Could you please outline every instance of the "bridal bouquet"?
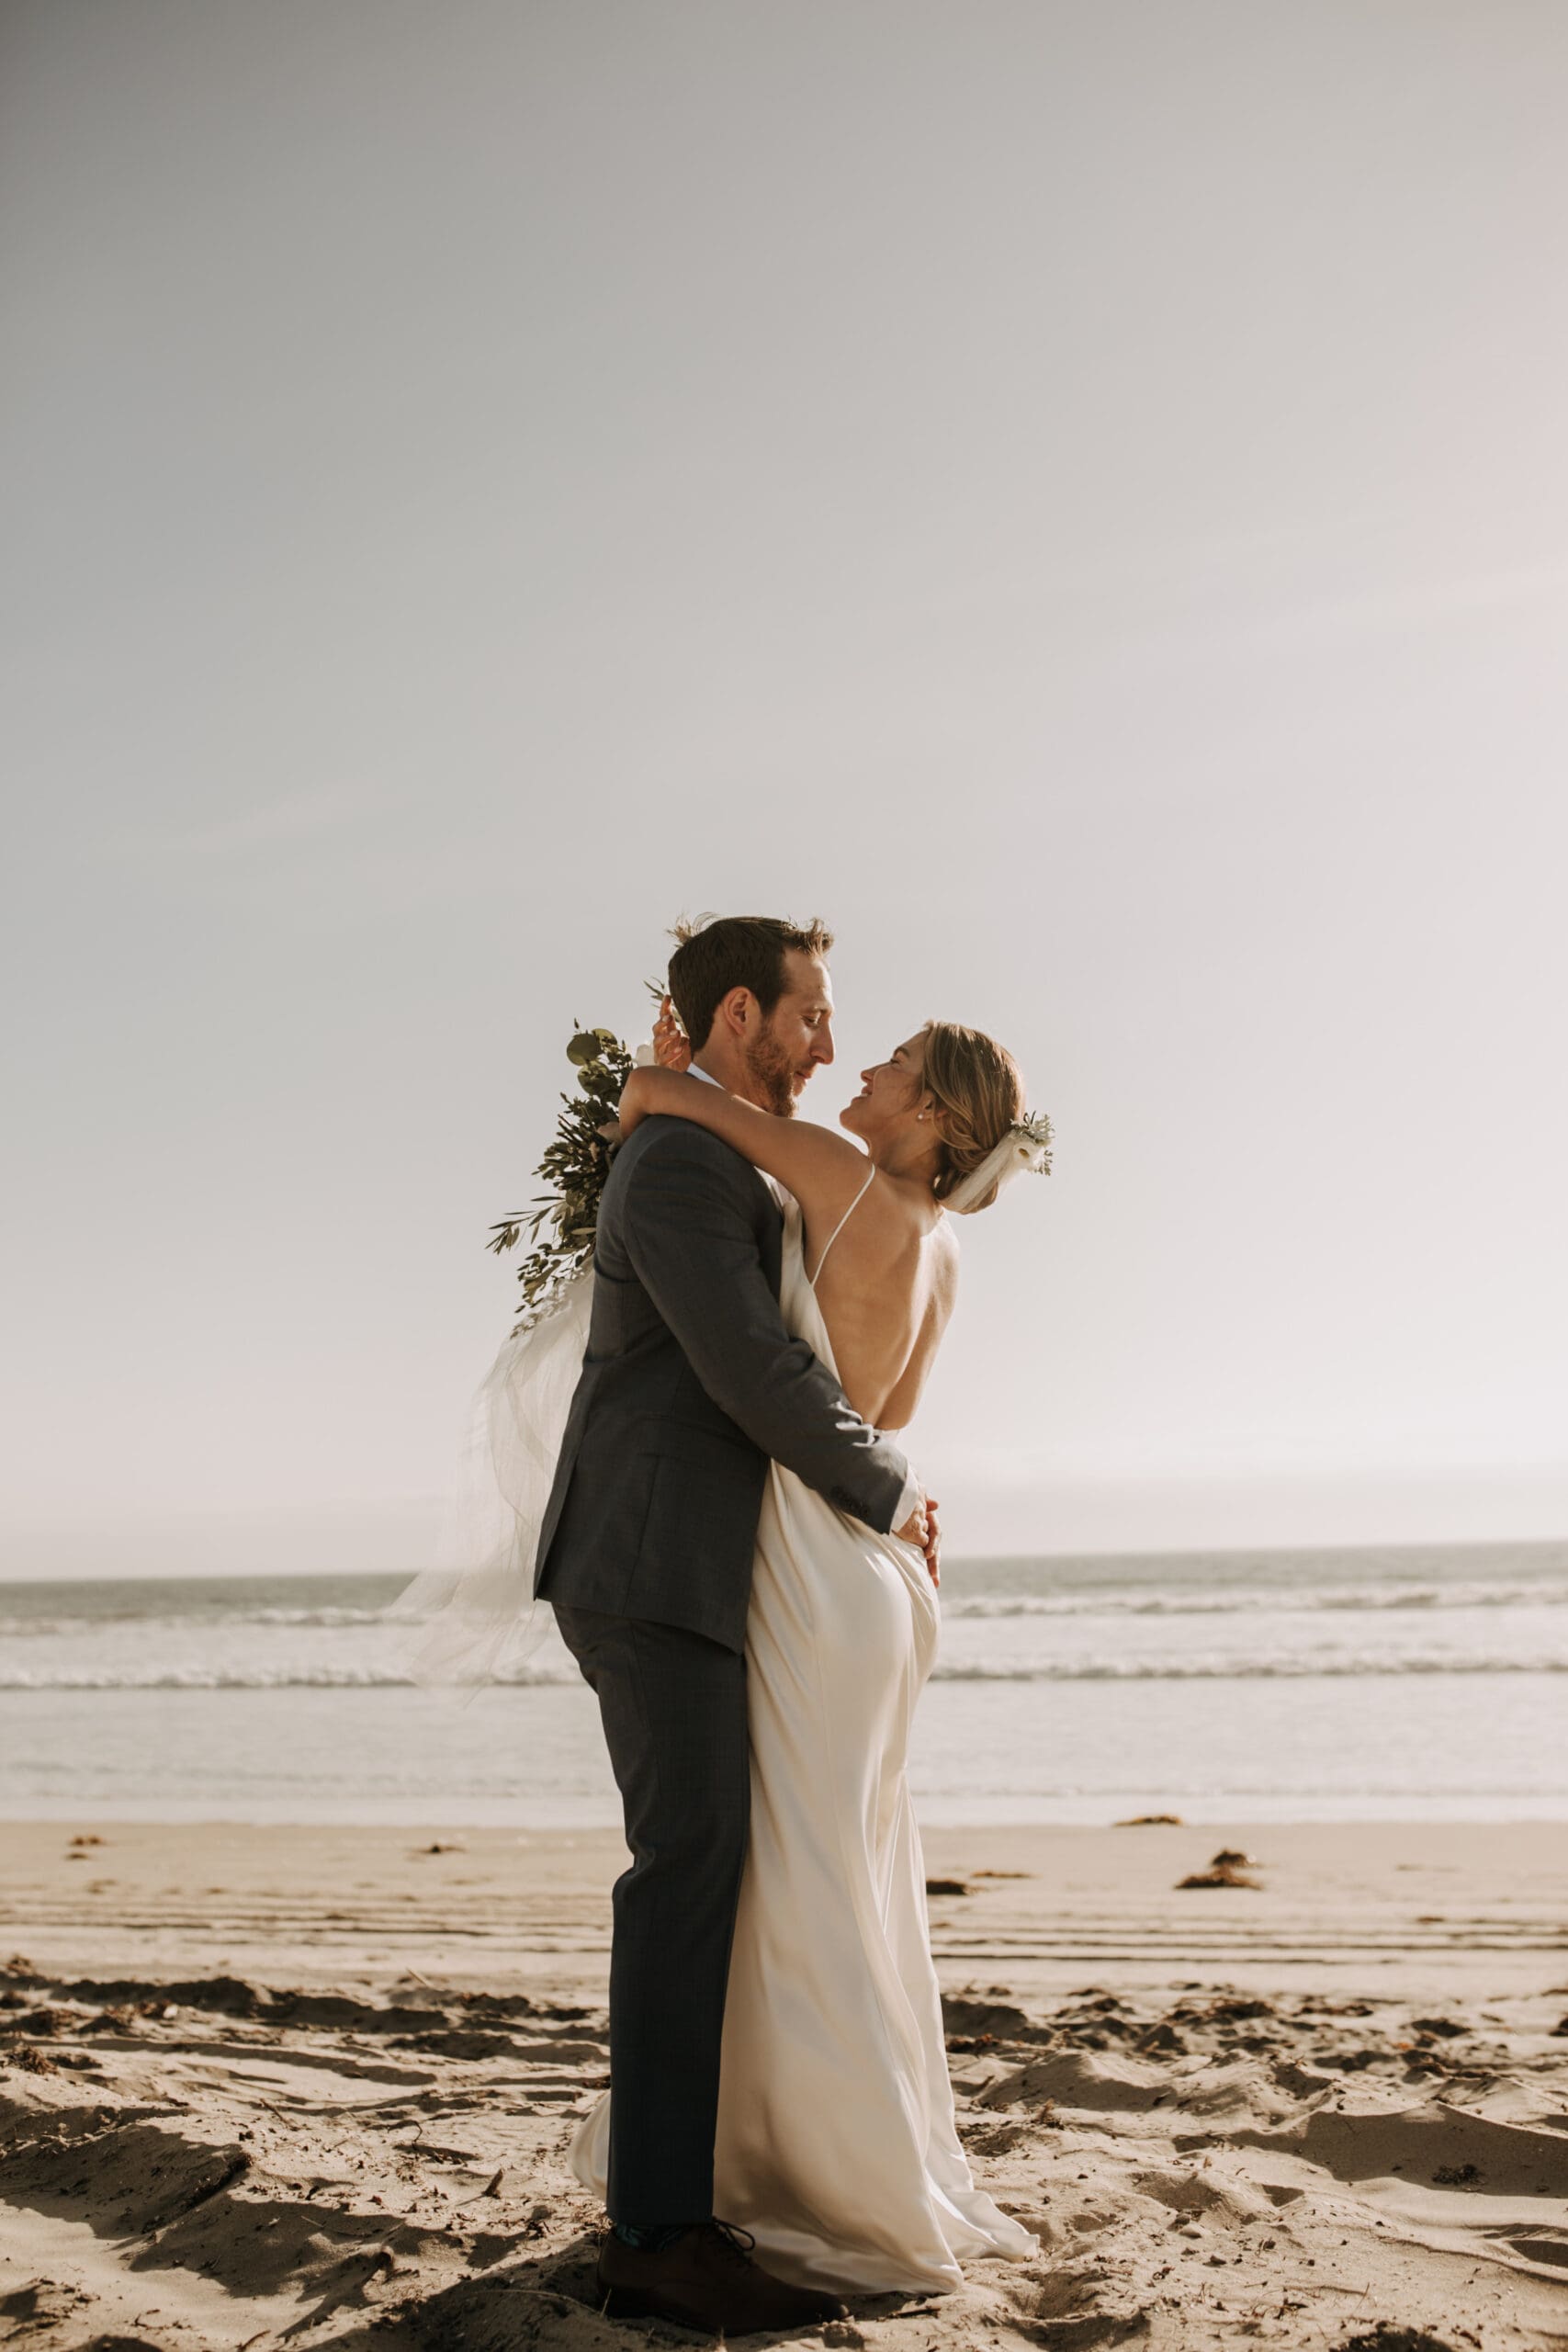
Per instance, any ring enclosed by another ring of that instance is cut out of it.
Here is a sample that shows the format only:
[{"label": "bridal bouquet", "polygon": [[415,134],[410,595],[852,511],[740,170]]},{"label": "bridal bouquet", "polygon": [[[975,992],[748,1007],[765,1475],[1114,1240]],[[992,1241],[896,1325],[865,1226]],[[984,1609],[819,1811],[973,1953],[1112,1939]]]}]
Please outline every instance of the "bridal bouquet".
[{"label": "bridal bouquet", "polygon": [[548,1316],[570,1283],[590,1263],[600,1201],[609,1169],[616,1107],[634,1061],[626,1046],[608,1029],[578,1030],[567,1046],[567,1057],[579,1074],[576,1094],[564,1095],[554,1138],[535,1171],[550,1188],[530,1211],[515,1213],[491,1227],[487,1248],[499,1254],[516,1246],[526,1231],[534,1244],[517,1271],[522,1306],[513,1337]]}]

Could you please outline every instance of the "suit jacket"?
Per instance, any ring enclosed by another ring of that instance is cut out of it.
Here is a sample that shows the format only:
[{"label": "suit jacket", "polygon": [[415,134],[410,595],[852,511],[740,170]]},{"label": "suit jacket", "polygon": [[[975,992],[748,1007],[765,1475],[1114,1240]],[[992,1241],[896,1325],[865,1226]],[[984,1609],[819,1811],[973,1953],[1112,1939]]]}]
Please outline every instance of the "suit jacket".
[{"label": "suit jacket", "polygon": [[698,1125],[656,1116],[643,1121],[617,1155],[600,1203],[589,1341],[541,1530],[535,1590],[567,1605],[677,1625],[743,1651],[755,1536],[769,1460],[777,1460],[846,1512],[887,1533],[908,1473],[901,1450],[862,1420],[808,1346],[787,1334],[778,1307],[783,1220],[770,1190],[750,1163]]}]

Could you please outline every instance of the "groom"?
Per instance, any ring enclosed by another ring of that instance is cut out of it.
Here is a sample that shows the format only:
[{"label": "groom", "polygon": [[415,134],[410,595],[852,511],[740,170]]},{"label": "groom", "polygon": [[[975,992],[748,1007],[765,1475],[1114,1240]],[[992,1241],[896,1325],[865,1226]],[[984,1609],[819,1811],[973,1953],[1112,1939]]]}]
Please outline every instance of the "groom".
[{"label": "groom", "polygon": [[[837,2299],[789,2286],[761,2268],[713,2213],[714,2150],[727,1973],[747,1839],[750,1789],[744,1647],[754,1543],[770,1458],[875,1530],[927,1542],[926,1503],[900,1450],[863,1422],[804,1342],[789,1337],[779,1313],[782,1214],[770,1182],[714,1136],[683,1120],[649,1117],[615,1158],[599,1209],[590,1338],[541,1532],[536,1583],[598,1700],[633,1861],[614,1890],[608,2232],[599,2255],[599,2290],[615,2316],[656,2315],[713,2335],[792,2328],[842,2314]],[[693,1049],[693,1072],[783,1117],[832,1048],[828,932],[761,917],[718,919],[683,939],[669,967],[669,989]]]}]

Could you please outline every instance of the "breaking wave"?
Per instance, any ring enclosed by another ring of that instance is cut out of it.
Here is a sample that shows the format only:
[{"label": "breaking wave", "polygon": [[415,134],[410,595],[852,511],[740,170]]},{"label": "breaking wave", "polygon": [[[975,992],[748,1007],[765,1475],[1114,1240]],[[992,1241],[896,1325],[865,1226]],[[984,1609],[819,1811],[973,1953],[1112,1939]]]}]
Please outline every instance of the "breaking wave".
[{"label": "breaking wave", "polygon": [[[937,1665],[934,1681],[1028,1683],[1334,1679],[1381,1677],[1568,1674],[1568,1658],[1472,1655],[1449,1657],[1325,1657],[1235,1656],[1158,1661],[1143,1658],[1094,1657],[1029,1664],[977,1661]],[[368,1690],[412,1688],[409,1676],[374,1666],[244,1668],[157,1668],[28,1671],[0,1667],[0,1690]],[[503,1678],[500,1688],[584,1687],[574,1663],[536,1660]]]}]

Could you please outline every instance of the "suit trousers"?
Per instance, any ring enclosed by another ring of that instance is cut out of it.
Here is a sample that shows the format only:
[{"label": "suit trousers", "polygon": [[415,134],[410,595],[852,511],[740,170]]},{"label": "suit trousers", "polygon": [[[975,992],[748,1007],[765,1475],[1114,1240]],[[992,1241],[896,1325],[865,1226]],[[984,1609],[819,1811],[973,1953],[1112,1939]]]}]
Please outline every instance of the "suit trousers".
[{"label": "suit trousers", "polygon": [[750,1787],[745,1657],[684,1628],[555,1604],[561,1634],[596,1695],[623,1808],[631,1864],[614,1887],[610,1997],[611,2104],[607,2205],[611,2221],[639,2226],[702,2221],[711,2217],[721,2044],[730,1952],[748,1838]]}]

